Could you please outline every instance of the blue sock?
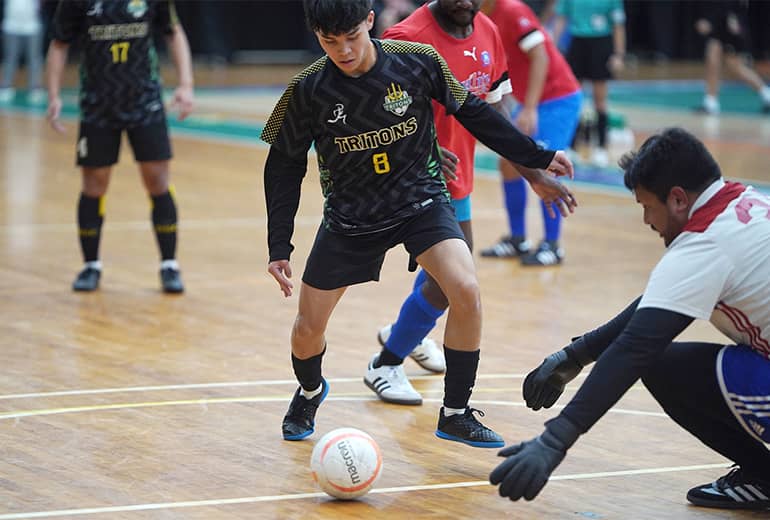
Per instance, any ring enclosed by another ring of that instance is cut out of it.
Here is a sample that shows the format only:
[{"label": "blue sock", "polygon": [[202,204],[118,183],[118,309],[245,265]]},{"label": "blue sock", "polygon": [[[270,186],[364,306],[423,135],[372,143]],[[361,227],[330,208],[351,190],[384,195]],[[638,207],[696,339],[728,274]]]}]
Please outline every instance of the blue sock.
[{"label": "blue sock", "polygon": [[515,237],[522,237],[526,236],[525,229],[525,216],[527,200],[527,188],[524,179],[520,178],[515,180],[504,180],[503,184],[505,203],[507,210],[511,235]]},{"label": "blue sock", "polygon": [[397,321],[393,324],[389,338],[386,344],[388,350],[402,359],[406,358],[422,340],[435,326],[437,319],[443,314],[445,310],[436,309],[422,295],[421,287],[418,287],[409,295],[402,305]]},{"label": "blue sock", "polygon": [[541,207],[543,215],[545,231],[545,240],[554,242],[559,240],[560,234],[561,222],[562,216],[555,207],[556,218],[549,215],[544,202],[541,199]]},{"label": "blue sock", "polygon": [[424,269],[420,269],[417,275],[413,284],[413,291],[422,286],[422,284],[426,282],[427,280],[427,275]]}]

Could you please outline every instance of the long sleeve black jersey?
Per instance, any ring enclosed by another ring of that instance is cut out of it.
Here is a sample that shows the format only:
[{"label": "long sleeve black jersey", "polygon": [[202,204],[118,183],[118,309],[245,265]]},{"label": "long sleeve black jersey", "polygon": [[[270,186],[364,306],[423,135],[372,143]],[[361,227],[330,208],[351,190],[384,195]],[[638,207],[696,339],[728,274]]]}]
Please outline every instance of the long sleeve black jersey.
[{"label": "long sleeve black jersey", "polygon": [[326,57],[321,58],[294,78],[277,104],[260,137],[272,146],[265,169],[265,184],[268,214],[270,260],[289,258],[294,217],[299,201],[300,184],[305,173],[308,150],[313,143],[317,153],[325,202],[323,220],[325,226],[332,231],[351,235],[369,233],[389,228],[422,211],[433,201],[449,202],[449,195],[440,168],[440,154],[433,124],[432,99],[440,103],[480,140],[508,159],[526,166],[544,169],[551,161],[554,154],[539,147],[529,138],[519,132],[486,103],[469,94],[454,77],[440,55],[430,45],[388,40],[373,40],[378,57],[372,69],[356,78],[345,75]]}]

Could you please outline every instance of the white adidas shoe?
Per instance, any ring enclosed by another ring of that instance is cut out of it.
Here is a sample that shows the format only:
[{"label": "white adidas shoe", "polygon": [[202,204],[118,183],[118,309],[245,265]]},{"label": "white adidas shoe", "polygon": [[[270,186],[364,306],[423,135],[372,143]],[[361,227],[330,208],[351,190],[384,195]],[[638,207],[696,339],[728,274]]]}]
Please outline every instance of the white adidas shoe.
[{"label": "white adidas shoe", "polygon": [[[410,354],[410,357],[416,361],[421,367],[432,372],[439,373],[445,372],[446,368],[446,364],[443,351],[434,340],[426,337],[422,341]],[[387,341],[391,333],[392,323],[380,329],[378,333],[378,340],[381,346],[385,347]]]},{"label": "white adidas shoe", "polygon": [[380,399],[386,402],[405,405],[422,405],[422,397],[413,387],[409,381],[405,373],[402,365],[383,365],[378,368],[374,368],[374,363],[379,358],[379,353],[374,355],[369,364],[364,379],[365,384],[373,391],[377,394]]}]

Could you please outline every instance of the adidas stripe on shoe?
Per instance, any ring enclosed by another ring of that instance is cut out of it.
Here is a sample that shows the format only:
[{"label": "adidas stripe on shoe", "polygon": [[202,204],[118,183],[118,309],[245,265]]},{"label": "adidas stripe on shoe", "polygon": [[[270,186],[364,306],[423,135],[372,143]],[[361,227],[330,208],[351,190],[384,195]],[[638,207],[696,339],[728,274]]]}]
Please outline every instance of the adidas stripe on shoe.
[{"label": "adidas stripe on shoe", "polygon": [[481,251],[481,256],[484,257],[507,258],[512,258],[522,256],[528,254],[531,246],[530,242],[522,237],[515,237],[507,236],[501,238],[497,243]]},{"label": "adidas stripe on shoe", "polygon": [[382,365],[379,367],[374,367],[380,354],[375,354],[371,360],[367,368],[367,372],[364,378],[364,382],[370,389],[376,393],[381,400],[394,404],[411,405],[422,405],[422,397],[413,387],[406,376],[402,365]]},{"label": "adidas stripe on shoe", "polygon": [[536,251],[530,254],[523,256],[521,260],[522,265],[527,266],[548,266],[561,264],[565,255],[564,251],[557,242],[548,241],[541,242]]},{"label": "adidas stripe on shoe", "polygon": [[740,467],[735,466],[728,474],[718,479],[714,482],[697,486],[689,490],[687,494],[687,500],[698,506],[727,509],[736,509],[759,510],[770,509],[770,481],[762,481],[750,478],[744,473]]}]

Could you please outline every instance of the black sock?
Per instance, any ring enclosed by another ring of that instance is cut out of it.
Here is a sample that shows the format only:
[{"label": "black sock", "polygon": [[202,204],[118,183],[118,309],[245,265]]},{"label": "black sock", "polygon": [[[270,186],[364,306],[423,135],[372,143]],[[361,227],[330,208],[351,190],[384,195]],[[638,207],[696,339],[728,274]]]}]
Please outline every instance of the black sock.
[{"label": "black sock", "polygon": [[90,197],[81,193],[78,205],[78,216],[79,238],[83,257],[85,262],[92,262],[98,260],[98,254],[103,216],[102,197]]},{"label": "black sock", "polygon": [[608,125],[608,112],[597,112],[597,121],[598,143],[600,148],[606,148],[607,143]]},{"label": "black sock", "polygon": [[294,372],[296,377],[302,388],[306,391],[310,392],[317,389],[321,385],[322,379],[321,364],[322,366],[322,358],[326,350],[324,346],[324,350],[319,354],[303,360],[297,358],[292,354],[291,359]]},{"label": "black sock", "polygon": [[480,351],[478,350],[470,352],[454,350],[444,345],[444,350],[446,361],[446,367],[444,391],[444,399],[443,403],[445,407],[452,408],[461,409],[466,407],[470,398],[473,387],[475,383]]},{"label": "black sock", "polygon": [[394,353],[387,349],[388,348],[383,347],[380,354],[378,358],[374,364],[374,368],[378,368],[384,365],[391,366],[400,365],[403,363],[403,359],[399,357]]},{"label": "black sock", "polygon": [[175,259],[177,236],[177,208],[173,196],[169,191],[165,193],[157,196],[152,196],[152,220],[162,260],[171,260]]}]

